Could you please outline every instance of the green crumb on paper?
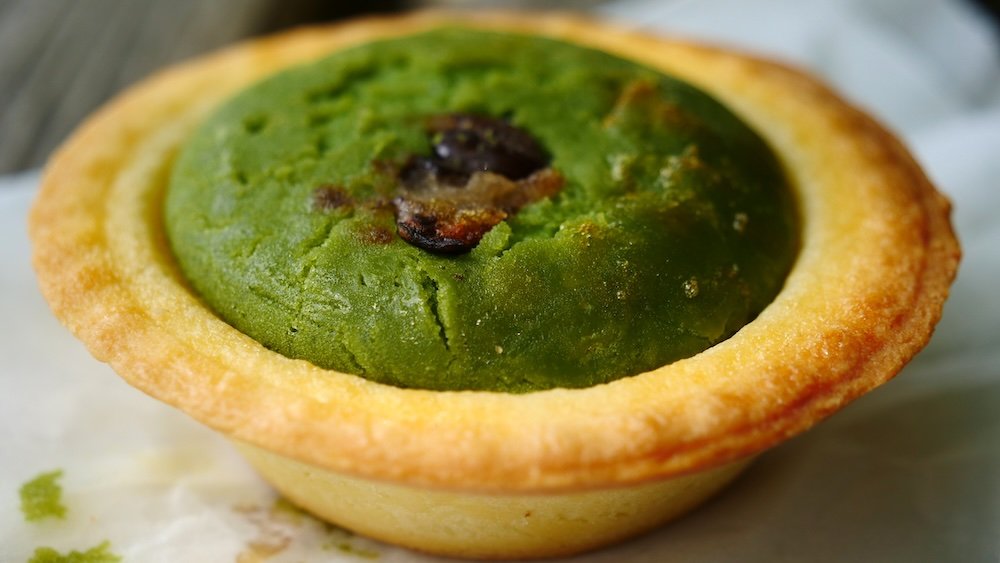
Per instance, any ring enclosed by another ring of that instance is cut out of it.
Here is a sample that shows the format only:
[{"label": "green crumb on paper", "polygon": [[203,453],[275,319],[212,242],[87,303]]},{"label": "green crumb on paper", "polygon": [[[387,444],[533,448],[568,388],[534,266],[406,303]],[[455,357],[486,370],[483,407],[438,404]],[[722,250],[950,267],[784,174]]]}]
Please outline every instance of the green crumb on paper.
[{"label": "green crumb on paper", "polygon": [[376,559],[379,557],[379,553],[373,550],[363,549],[348,543],[341,543],[336,546],[341,552],[367,559]]},{"label": "green crumb on paper", "polygon": [[304,518],[312,518],[309,514],[289,500],[283,497],[278,497],[274,502],[271,508],[271,514],[277,516],[283,516],[297,524]]},{"label": "green crumb on paper", "polygon": [[40,474],[20,487],[21,509],[27,521],[34,522],[49,518],[64,518],[66,513],[66,507],[61,503],[62,489],[58,481],[63,474],[62,469]]},{"label": "green crumb on paper", "polygon": [[377,559],[380,555],[377,551],[361,548],[346,542],[342,542],[335,545],[336,549],[343,553],[366,559]]},{"label": "green crumb on paper", "polygon": [[110,551],[110,541],[104,541],[104,542],[83,552],[73,550],[67,554],[61,554],[54,549],[49,547],[40,547],[35,550],[34,554],[28,563],[116,563],[121,561],[121,557],[115,554]]},{"label": "green crumb on paper", "polygon": [[328,537],[326,541],[320,547],[326,551],[336,550],[346,555],[353,556],[357,558],[373,560],[379,558],[381,554],[377,550],[363,547],[356,545],[352,540],[355,535],[352,531],[327,522],[322,522]]},{"label": "green crumb on paper", "polygon": [[329,522],[325,521],[319,520],[320,524],[322,524],[324,531],[329,535],[340,535],[346,537],[352,537],[356,534],[350,530]]}]

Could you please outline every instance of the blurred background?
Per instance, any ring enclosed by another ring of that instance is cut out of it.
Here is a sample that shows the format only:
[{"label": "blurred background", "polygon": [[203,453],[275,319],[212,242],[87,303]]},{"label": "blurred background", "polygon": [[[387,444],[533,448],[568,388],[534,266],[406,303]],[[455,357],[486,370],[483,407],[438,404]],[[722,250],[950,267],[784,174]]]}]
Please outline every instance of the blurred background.
[{"label": "blurred background", "polygon": [[[430,7],[449,8],[505,7],[558,8],[581,10],[601,10],[613,3],[596,0],[499,1],[481,0],[373,0],[361,1],[327,0],[84,0],[0,0],[0,174],[40,167],[51,152],[86,115],[117,92],[159,68],[244,38],[311,23],[326,22],[367,13],[383,13]],[[996,26],[999,0],[957,0],[974,6],[979,16]],[[712,0],[664,0],[656,5],[705,3]],[[770,0],[751,1],[766,6]]]}]

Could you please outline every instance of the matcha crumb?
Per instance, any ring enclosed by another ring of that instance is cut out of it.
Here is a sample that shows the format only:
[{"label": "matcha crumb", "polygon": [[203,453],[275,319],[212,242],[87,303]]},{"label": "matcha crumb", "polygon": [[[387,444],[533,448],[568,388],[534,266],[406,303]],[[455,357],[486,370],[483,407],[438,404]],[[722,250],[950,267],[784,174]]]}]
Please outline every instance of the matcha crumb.
[{"label": "matcha crumb", "polygon": [[340,542],[335,545],[336,549],[342,553],[365,559],[378,559],[380,555],[377,551],[358,547],[348,542]]},{"label": "matcha crumb", "polygon": [[305,515],[306,513],[294,503],[284,497],[277,497],[272,505],[272,509],[274,512],[287,513],[298,515]]},{"label": "matcha crumb", "polygon": [[110,551],[110,541],[104,541],[104,542],[83,552],[73,550],[67,554],[61,554],[54,549],[49,547],[40,547],[35,550],[34,554],[28,563],[115,563],[121,561],[121,557],[115,554]]},{"label": "matcha crumb", "polygon": [[323,526],[324,532],[329,535],[336,534],[341,535],[347,537],[351,537],[355,535],[351,530],[342,527],[332,523],[324,521],[319,521]]},{"label": "matcha crumb", "polygon": [[66,513],[66,507],[61,503],[62,489],[57,480],[63,475],[62,469],[40,474],[20,487],[21,509],[27,521],[34,522],[49,518],[64,518]]},{"label": "matcha crumb", "polygon": [[348,543],[338,544],[338,548],[341,552],[367,559],[376,559],[379,557],[379,553],[373,550],[370,550],[358,547]]},{"label": "matcha crumb", "polygon": [[327,535],[327,539],[320,547],[325,551],[336,550],[343,554],[362,559],[374,560],[379,558],[381,554],[377,550],[360,546],[355,543],[355,534],[349,530],[327,522],[323,522],[325,531]]},{"label": "matcha crumb", "polygon": [[284,497],[279,497],[275,499],[270,511],[271,515],[277,518],[283,518],[291,523],[300,524],[305,518],[312,518],[308,513]]}]

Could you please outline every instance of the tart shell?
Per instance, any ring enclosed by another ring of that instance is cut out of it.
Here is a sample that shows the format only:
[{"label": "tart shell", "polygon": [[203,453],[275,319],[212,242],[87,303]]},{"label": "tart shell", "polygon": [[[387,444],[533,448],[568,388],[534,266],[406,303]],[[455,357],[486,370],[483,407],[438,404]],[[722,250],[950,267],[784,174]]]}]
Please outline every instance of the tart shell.
[{"label": "tart shell", "polygon": [[[34,262],[43,293],[57,316],[101,359],[133,385],[241,443],[340,475],[398,486],[491,495],[566,494],[649,483],[718,467],[753,455],[811,427],[858,396],[892,378],[929,339],[958,266],[960,251],[949,221],[949,206],[896,138],[810,76],[786,66],[725,49],[647,35],[622,26],[564,14],[458,14],[428,12],[305,29],[247,43],[164,71],[121,95],[87,121],[50,160],[30,220]],[[789,174],[801,212],[801,251],[782,291],[762,314],[729,339],[697,355],[648,372],[586,389],[556,389],[526,394],[427,391],[391,387],[280,356],[228,326],[201,303],[181,277],[165,241],[161,221],[163,192],[176,150],[207,113],[236,91],[275,71],[360,43],[451,24],[553,37],[610,52],[679,77],[715,95],[770,143]]]}]

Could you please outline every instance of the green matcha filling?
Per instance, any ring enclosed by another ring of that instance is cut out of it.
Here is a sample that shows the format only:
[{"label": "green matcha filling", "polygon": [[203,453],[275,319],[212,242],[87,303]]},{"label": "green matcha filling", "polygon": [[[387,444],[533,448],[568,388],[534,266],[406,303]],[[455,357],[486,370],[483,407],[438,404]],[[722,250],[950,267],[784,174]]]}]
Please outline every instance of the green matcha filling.
[{"label": "green matcha filling", "polygon": [[[165,228],[183,274],[210,307],[227,322],[280,354],[394,385],[411,388],[523,392],[559,387],[586,387],[646,371],[695,354],[725,339],[755,317],[778,293],[797,251],[797,227],[793,196],[780,164],[765,142],[715,99],[687,84],[611,55],[547,39],[455,29],[442,30],[364,45],[282,73],[245,90],[218,110],[189,140],[175,163],[165,202]],[[441,255],[403,240],[396,219],[404,171],[437,150],[440,134],[428,131],[428,122],[444,115],[470,115],[502,120],[538,141],[560,186],[492,220],[464,252]]]}]

